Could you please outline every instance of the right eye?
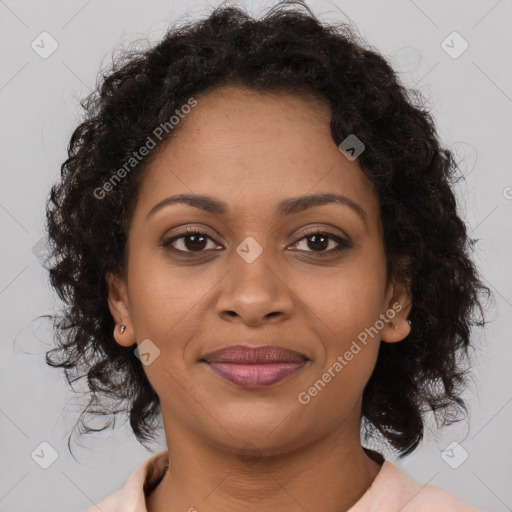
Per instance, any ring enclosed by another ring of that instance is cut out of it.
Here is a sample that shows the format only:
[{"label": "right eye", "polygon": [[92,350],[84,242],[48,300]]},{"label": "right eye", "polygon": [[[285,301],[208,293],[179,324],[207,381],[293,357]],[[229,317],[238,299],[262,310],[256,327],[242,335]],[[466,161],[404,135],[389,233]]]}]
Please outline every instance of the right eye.
[{"label": "right eye", "polygon": [[[215,242],[209,235],[208,233],[195,228],[188,228],[183,232],[163,240],[161,245],[167,250],[176,253],[189,254],[206,252],[205,250],[208,240]],[[180,246],[182,247],[176,247],[176,245]]]}]

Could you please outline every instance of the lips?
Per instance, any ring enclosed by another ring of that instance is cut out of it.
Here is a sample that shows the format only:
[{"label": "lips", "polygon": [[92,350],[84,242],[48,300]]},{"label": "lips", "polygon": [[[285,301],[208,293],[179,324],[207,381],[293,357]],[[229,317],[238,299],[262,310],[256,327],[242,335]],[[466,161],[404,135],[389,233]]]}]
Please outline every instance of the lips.
[{"label": "lips", "polygon": [[236,345],[217,350],[206,354],[202,359],[208,362],[219,363],[257,364],[272,363],[302,363],[308,360],[306,356],[298,352],[278,346],[272,345],[270,346],[252,347],[241,345]]},{"label": "lips", "polygon": [[201,358],[214,373],[236,385],[245,388],[259,388],[272,385],[285,379],[299,372],[309,360],[304,354],[278,346],[251,347],[238,345],[221,349],[207,354]]}]

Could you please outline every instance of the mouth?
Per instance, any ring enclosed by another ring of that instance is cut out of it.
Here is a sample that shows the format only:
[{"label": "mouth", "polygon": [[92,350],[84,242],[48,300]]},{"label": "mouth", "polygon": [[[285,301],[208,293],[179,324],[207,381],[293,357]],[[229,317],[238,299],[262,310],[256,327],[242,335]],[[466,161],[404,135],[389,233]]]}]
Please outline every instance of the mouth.
[{"label": "mouth", "polygon": [[206,364],[214,373],[236,385],[245,388],[259,388],[272,385],[296,374],[302,370],[309,360],[304,354],[282,347],[273,345],[252,348],[248,346],[236,345],[208,353],[199,360]]}]

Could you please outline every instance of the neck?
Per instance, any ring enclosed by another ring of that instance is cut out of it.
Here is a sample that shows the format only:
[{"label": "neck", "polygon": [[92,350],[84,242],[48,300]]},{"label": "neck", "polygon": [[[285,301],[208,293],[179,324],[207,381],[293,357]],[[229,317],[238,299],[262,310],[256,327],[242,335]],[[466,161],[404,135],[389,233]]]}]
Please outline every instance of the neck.
[{"label": "neck", "polygon": [[311,510],[322,512],[345,512],[358,501],[372,483],[380,469],[381,465],[366,454],[360,443],[359,430],[349,437],[341,430],[308,445],[295,450],[270,456],[262,456],[258,453],[241,457],[240,450],[233,452],[222,450],[196,438],[188,431],[172,427],[172,443],[168,435],[169,457],[169,468],[160,483],[148,497],[146,503],[148,512],[216,511],[263,510],[270,512],[286,510],[292,512]]}]

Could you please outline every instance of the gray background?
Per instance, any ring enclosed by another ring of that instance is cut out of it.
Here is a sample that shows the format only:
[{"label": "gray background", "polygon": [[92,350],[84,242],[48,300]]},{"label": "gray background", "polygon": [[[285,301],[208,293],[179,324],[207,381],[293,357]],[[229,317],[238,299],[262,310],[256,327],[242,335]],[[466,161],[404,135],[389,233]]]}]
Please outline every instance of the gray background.
[{"label": "gray background", "polygon": [[[81,409],[80,399],[68,390],[61,372],[47,367],[43,358],[52,338],[47,324],[33,319],[59,306],[40,263],[44,208],[49,188],[58,177],[70,136],[80,116],[79,100],[94,87],[99,68],[109,64],[114,47],[144,38],[156,43],[172,20],[199,17],[219,2],[96,0],[40,1],[0,0],[0,53],[1,160],[0,217],[2,240],[0,271],[1,352],[0,357],[1,392],[0,413],[0,511],[80,511],[121,487],[130,473],[151,454],[136,443],[125,424],[113,431],[83,439],[83,446],[75,446],[76,462],[67,449],[67,438]],[[309,1],[309,5],[322,20],[346,19],[340,8],[367,40],[389,58],[406,85],[421,90],[437,121],[441,139],[456,152],[467,179],[457,187],[461,212],[468,224],[471,236],[480,240],[475,258],[497,301],[488,314],[490,325],[474,334],[476,344],[474,384],[467,392],[471,413],[469,424],[430,432],[420,450],[400,462],[390,458],[416,480],[445,488],[481,509],[498,512],[512,510],[512,391],[511,380],[512,281],[511,262],[512,204],[511,141],[512,99],[511,42],[512,0],[415,1]],[[42,469],[30,455],[44,440],[58,452],[58,459],[47,469]],[[456,59],[447,54],[441,43],[455,30],[469,43],[469,48]],[[44,60],[30,46],[46,30],[60,45],[52,55]],[[461,465],[461,448],[452,453],[452,467],[440,456],[447,446],[457,441],[469,456]],[[274,2],[246,3],[255,15]],[[164,439],[154,450],[164,449]]]}]

